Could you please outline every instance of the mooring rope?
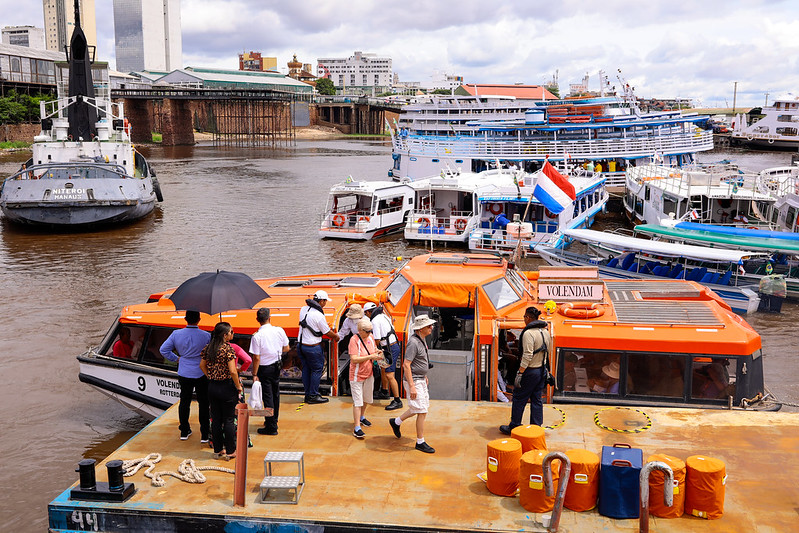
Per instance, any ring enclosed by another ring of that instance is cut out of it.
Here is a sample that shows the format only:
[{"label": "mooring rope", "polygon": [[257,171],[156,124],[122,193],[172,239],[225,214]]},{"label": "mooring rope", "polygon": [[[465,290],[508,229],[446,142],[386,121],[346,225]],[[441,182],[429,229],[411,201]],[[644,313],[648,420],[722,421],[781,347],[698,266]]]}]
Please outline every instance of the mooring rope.
[{"label": "mooring rope", "polygon": [[124,477],[129,477],[134,475],[142,468],[146,466],[147,468],[144,473],[145,477],[150,478],[153,486],[160,487],[165,486],[166,482],[162,476],[171,476],[188,483],[195,483],[200,484],[206,482],[206,477],[200,472],[211,470],[234,474],[236,470],[217,466],[204,466],[198,467],[193,459],[186,459],[182,461],[178,467],[177,472],[173,471],[153,472],[157,463],[161,461],[163,455],[156,453],[151,453],[145,457],[123,461],[123,473]]}]

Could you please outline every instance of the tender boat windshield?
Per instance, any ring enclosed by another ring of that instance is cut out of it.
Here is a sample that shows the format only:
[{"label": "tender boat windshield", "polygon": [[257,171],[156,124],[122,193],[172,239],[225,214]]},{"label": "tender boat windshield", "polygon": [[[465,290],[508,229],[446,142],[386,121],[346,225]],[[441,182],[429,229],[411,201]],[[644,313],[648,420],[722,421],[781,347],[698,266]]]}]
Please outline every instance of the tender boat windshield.
[{"label": "tender boat windshield", "polygon": [[389,302],[395,307],[412,285],[403,275],[398,275],[389,285],[386,290],[389,294]]},{"label": "tender boat windshield", "polygon": [[504,307],[520,300],[521,291],[516,289],[509,281],[508,277],[504,277],[485,284],[482,287],[495,309],[499,310]]}]

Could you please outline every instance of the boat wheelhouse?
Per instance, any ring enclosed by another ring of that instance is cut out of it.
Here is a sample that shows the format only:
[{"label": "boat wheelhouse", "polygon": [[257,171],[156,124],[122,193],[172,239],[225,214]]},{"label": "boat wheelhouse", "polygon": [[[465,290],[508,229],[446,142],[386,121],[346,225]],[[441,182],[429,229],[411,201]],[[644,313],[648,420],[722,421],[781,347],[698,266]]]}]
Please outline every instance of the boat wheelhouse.
[{"label": "boat wheelhouse", "polygon": [[791,93],[777,98],[771,106],[762,108],[761,112],[763,116],[749,125],[746,114],[740,113],[734,118],[731,139],[735,142],[743,145],[768,149],[799,149],[799,98]]},{"label": "boat wheelhouse", "polygon": [[[307,275],[256,280],[271,296],[261,303],[272,310],[272,323],[285,329],[293,347],[284,357],[280,391],[290,394],[303,392],[295,349],[300,309],[316,290],[325,289],[330,297],[324,315],[336,327],[342,323],[350,303],[380,302],[391,317],[400,342],[404,345],[415,317],[424,313],[437,321],[429,341],[431,363],[430,378],[432,399],[501,401],[513,380],[512,340],[519,336],[527,306],[540,308],[554,338],[550,356],[559,385],[546,391],[549,401],[706,407],[747,406],[743,401],[764,393],[760,337],[746,322],[735,316],[717,296],[697,283],[685,280],[601,281],[595,269],[543,269],[539,272],[519,272],[510,263],[494,255],[464,253],[417,255],[390,272]],[[79,356],[80,380],[148,416],[156,416],[179,399],[176,365],[160,357],[159,348],[173,330],[184,327],[183,312],[177,312],[169,299],[172,289],[152,295],[148,303],[125,306],[101,343]],[[337,396],[345,392],[347,357],[334,342],[323,340],[325,360],[321,391]],[[234,341],[247,350],[251,336],[258,328],[254,309],[227,311],[220,316],[234,326]],[[617,391],[601,392],[593,386],[597,368],[612,361],[619,362],[623,377]],[[125,328],[135,344],[129,359],[115,355],[113,348]],[[708,389],[710,364],[724,367],[726,378],[717,391]],[[595,317],[574,315],[570,310],[587,302],[602,313]],[[674,382],[667,392],[656,388],[665,368]],[[203,314],[199,327],[209,331],[220,318]],[[574,368],[583,368],[573,380]],[[252,384],[244,373],[245,386]]]},{"label": "boat wheelhouse", "polygon": [[757,224],[767,224],[767,218],[777,198],[765,187],[762,175],[742,172],[738,167],[727,163],[709,165],[678,167],[663,165],[644,165],[628,168],[626,175],[626,191],[623,204],[627,218],[634,224],[658,223],[663,219],[672,218],[681,219],[690,217],[691,221],[714,224],[733,224],[751,226]]},{"label": "boat wheelhouse", "polygon": [[409,212],[413,209],[414,190],[406,183],[399,183],[392,181],[354,181],[349,178],[331,188],[318,235],[324,238],[363,240],[381,237],[400,230],[405,223]]}]

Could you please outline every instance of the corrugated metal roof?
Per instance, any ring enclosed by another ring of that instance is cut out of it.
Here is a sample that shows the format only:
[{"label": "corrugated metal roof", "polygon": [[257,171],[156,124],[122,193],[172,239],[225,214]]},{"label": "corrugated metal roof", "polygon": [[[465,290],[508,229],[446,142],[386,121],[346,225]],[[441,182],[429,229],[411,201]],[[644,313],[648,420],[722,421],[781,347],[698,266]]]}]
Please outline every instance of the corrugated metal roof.
[{"label": "corrugated metal roof", "polygon": [[545,99],[557,99],[554,95],[542,86],[534,85],[518,85],[496,84],[463,84],[463,89],[473,96],[511,96],[520,99],[534,99],[538,100]]},{"label": "corrugated metal roof", "polygon": [[637,324],[715,326],[724,326],[723,322],[716,316],[710,305],[704,301],[675,300],[670,301],[648,298],[661,297],[698,297],[700,292],[693,284],[683,281],[664,283],[660,281],[605,281],[606,286],[619,322]]},{"label": "corrugated metal roof", "polygon": [[0,44],[0,54],[47,60],[54,61],[65,61],[67,56],[62,52],[43,49],[39,49],[23,46],[4,44]]},{"label": "corrugated metal roof", "polygon": [[186,75],[200,80],[205,84],[247,85],[252,86],[262,85],[267,86],[281,86],[300,91],[312,91],[313,88],[309,85],[281,74],[262,72],[225,70],[188,67],[184,69],[179,69],[165,76],[166,77],[176,72],[180,72]]}]

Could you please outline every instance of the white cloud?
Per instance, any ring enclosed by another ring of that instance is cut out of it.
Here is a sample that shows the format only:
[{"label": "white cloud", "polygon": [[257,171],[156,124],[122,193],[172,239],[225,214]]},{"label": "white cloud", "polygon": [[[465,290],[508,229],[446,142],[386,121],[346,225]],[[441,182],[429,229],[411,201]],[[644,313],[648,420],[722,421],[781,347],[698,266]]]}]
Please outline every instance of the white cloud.
[{"label": "white cloud", "polygon": [[[604,0],[565,0],[545,3],[516,0],[488,3],[483,0],[406,0],[402,2],[307,0],[181,0],[184,65],[237,68],[237,53],[250,50],[277,57],[281,67],[296,53],[301,61],[315,65],[316,58],[349,56],[356,50],[392,57],[394,69],[404,81],[425,81],[436,69],[463,76],[468,83],[541,83],[558,69],[563,93],[589,71],[593,89],[599,85],[595,75],[600,68],[609,73],[613,84],[616,70],[621,69],[639,96],[664,98],[676,96],[696,98],[706,105],[731,105],[734,82],[738,81],[738,105],[761,105],[766,91],[773,95],[799,90],[799,3],[783,0],[707,0],[703,2]],[[42,9],[40,1],[0,0],[1,25],[31,24],[42,27]],[[113,61],[112,0],[96,0],[100,59]]]}]

